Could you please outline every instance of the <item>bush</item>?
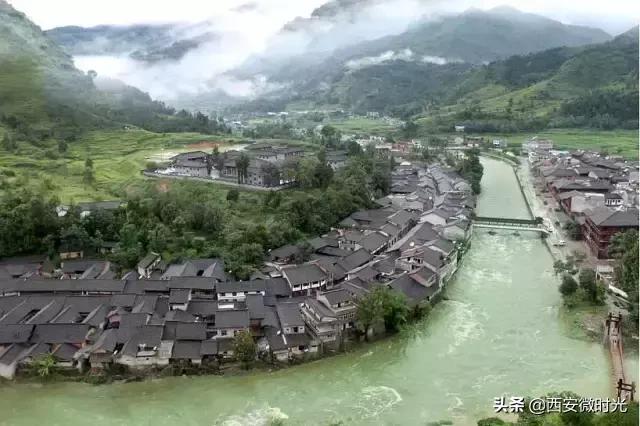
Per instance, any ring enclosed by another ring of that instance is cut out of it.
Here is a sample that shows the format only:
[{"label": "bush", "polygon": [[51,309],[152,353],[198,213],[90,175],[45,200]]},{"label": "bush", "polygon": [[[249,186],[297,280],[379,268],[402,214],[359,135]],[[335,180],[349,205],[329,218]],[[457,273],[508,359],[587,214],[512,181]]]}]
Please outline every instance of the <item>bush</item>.
[{"label": "bush", "polygon": [[246,369],[249,366],[251,362],[255,360],[257,351],[256,345],[253,339],[253,337],[249,331],[241,331],[235,335],[233,343],[234,351],[234,355],[236,360],[241,362]]},{"label": "bush", "polygon": [[236,189],[233,189],[229,190],[226,197],[227,201],[235,202],[239,200],[239,191]]}]

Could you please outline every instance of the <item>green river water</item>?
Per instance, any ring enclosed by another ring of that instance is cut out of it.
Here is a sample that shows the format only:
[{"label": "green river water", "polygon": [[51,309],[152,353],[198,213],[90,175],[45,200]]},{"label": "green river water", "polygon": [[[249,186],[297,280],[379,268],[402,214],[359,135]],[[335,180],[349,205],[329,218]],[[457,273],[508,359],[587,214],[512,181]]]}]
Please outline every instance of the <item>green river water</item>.
[{"label": "green river water", "polygon": [[[368,345],[350,353],[270,373],[258,372],[236,377],[178,377],[134,383],[97,386],[69,383],[41,385],[25,384],[0,385],[0,425],[154,425],[161,425],[268,424],[270,418],[284,418],[286,424],[368,424],[423,425],[431,421],[450,420],[457,424],[474,424],[477,419],[492,415],[493,397],[501,395],[539,395],[554,390],[572,390],[589,397],[610,396],[609,363],[603,345],[571,339],[559,316],[561,302],[552,268],[552,258],[537,235],[523,233],[519,238],[503,231],[494,236],[479,228],[474,234],[471,246],[454,280],[449,283],[446,293],[448,299],[438,304],[426,320],[391,338]],[[484,159],[485,174],[477,211],[479,215],[491,216],[530,217],[510,166],[496,160]],[[629,365],[638,377],[636,362]]]}]

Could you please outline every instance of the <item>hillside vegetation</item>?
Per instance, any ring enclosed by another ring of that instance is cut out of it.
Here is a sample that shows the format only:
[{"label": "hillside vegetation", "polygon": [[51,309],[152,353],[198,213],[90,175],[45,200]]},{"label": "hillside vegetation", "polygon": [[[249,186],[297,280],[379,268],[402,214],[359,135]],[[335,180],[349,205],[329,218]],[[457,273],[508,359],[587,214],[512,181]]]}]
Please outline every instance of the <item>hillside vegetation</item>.
[{"label": "hillside vegetation", "polygon": [[471,131],[488,132],[509,132],[537,130],[546,128],[587,127],[605,129],[623,128],[632,129],[638,126],[638,28],[634,29],[607,42],[581,47],[561,47],[524,55],[518,55],[484,65],[473,65],[466,63],[448,63],[442,65],[403,60],[390,61],[345,72],[322,89],[308,87],[295,100],[314,100],[320,105],[334,105],[360,112],[376,111],[418,121],[423,132],[440,132],[453,130],[454,123],[464,125]]},{"label": "hillside vegetation", "polygon": [[516,56],[469,71],[451,91],[447,100],[428,112],[420,122],[428,129],[451,129],[454,124],[462,124],[475,131],[497,131],[510,132],[522,130],[533,130],[551,127],[589,127],[605,129],[622,128],[634,129],[638,127],[638,29],[635,28],[609,42],[580,48],[559,48],[523,56]]},{"label": "hillside vegetation", "polygon": [[200,114],[193,114],[182,111],[178,113],[160,102],[154,101],[145,93],[125,85],[113,85],[110,91],[98,90],[94,83],[95,73],[86,74],[76,69],[71,58],[23,14],[15,10],[5,0],[0,0],[0,100],[0,124],[4,129],[0,134],[6,148],[12,149],[20,141],[37,144],[51,138],[71,143],[78,135],[87,130],[109,128],[113,129],[125,126],[136,126],[160,132],[181,131],[195,131],[208,133],[224,130],[220,124]]}]

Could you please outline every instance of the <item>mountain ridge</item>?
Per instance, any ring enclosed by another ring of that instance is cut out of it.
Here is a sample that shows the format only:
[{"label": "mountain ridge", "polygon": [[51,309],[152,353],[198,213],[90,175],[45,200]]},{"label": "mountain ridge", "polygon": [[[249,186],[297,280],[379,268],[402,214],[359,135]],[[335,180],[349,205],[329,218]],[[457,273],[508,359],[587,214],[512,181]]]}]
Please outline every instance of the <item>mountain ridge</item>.
[{"label": "mountain ridge", "polygon": [[52,137],[63,139],[88,129],[105,128],[120,128],[131,125],[158,131],[170,131],[174,129],[195,130],[200,127],[204,132],[218,128],[218,122],[209,122],[207,117],[197,117],[190,114],[175,115],[175,110],[151,99],[149,95],[136,88],[127,85],[115,86],[109,91],[99,90],[94,83],[95,73],[85,74],[74,66],[73,59],[23,13],[18,11],[6,2],[0,0],[0,100],[0,127],[5,127],[17,138],[34,143]]}]

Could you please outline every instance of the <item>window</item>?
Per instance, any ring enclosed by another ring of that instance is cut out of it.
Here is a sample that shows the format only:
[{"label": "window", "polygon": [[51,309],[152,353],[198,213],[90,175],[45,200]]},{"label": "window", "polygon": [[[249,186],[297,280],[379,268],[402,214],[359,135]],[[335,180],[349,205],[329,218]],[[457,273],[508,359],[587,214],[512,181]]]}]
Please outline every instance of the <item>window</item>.
[{"label": "window", "polygon": [[232,296],[237,296],[237,292],[232,292]]},{"label": "window", "polygon": [[221,336],[227,336],[227,330],[221,330],[220,333]]},{"label": "window", "polygon": [[295,326],[294,328],[293,326],[293,331],[294,333],[298,333],[298,331],[299,331],[297,326]]}]

